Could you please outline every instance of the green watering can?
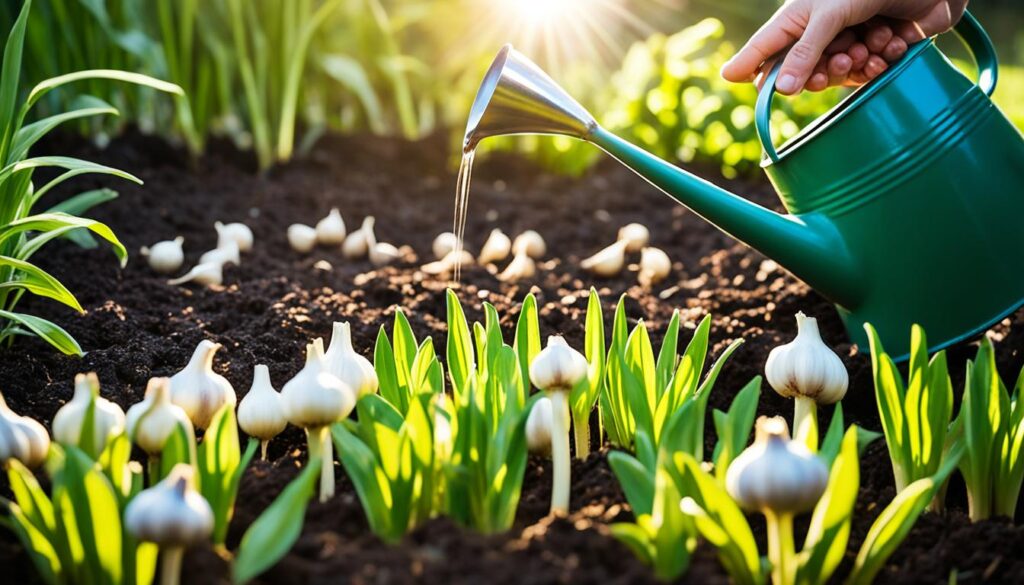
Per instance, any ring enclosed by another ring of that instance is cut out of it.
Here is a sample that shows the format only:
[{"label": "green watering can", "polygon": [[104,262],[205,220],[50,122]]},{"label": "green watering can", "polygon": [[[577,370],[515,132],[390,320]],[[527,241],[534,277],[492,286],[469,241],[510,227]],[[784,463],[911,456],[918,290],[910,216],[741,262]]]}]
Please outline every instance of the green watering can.
[{"label": "green watering can", "polygon": [[835,303],[852,341],[866,347],[865,322],[874,325],[890,355],[907,357],[911,324],[923,325],[934,350],[976,336],[1013,312],[1024,300],[1024,138],[990,100],[997,78],[997,58],[988,35],[969,13],[954,29],[972,52],[979,68],[979,82],[973,83],[956,69],[930,39],[915,44],[879,78],[860,88],[779,148],[772,145],[769,129],[774,83],[782,59],[768,75],[757,100],[755,123],[765,154],[762,165],[789,214],[783,215],[750,202],[655,157],[600,127],[591,115],[533,63],[507,45],[501,49],[483,81],[470,113],[465,142],[467,152],[488,136],[529,133],[569,135],[593,143],[720,229],[773,259]]}]

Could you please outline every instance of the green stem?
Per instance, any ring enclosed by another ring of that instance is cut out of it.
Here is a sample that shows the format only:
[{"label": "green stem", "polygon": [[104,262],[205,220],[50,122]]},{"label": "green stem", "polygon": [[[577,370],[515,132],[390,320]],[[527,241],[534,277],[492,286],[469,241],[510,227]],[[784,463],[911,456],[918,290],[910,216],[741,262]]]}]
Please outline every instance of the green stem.
[{"label": "green stem", "polygon": [[179,585],[180,581],[181,567],[184,554],[184,547],[167,547],[162,552],[160,585]]},{"label": "green stem", "polygon": [[795,441],[802,443],[813,453],[817,453],[819,437],[817,415],[817,404],[813,398],[801,396],[796,396],[795,403],[793,429],[793,437]]},{"label": "green stem", "polygon": [[765,510],[767,526],[768,546],[768,556],[772,569],[772,585],[793,585],[795,581],[795,549],[793,537],[793,516],[789,513],[778,514]]},{"label": "green stem", "polygon": [[589,416],[576,417],[574,414],[573,426],[574,440],[577,459],[584,460],[590,455],[590,435]]},{"label": "green stem", "polygon": [[569,509],[571,472],[569,446],[569,430],[566,425],[566,421],[569,417],[567,392],[550,390],[547,394],[552,404],[552,435],[551,440],[553,467],[553,481],[551,505],[550,513],[555,514],[567,514]]},{"label": "green stem", "polygon": [[306,429],[310,462],[320,459],[322,463],[321,468],[320,491],[319,502],[325,502],[334,494],[334,484],[333,465],[328,466],[323,464],[326,458],[333,459],[333,450],[330,454],[326,453],[325,439],[327,434],[327,427],[317,427]]}]

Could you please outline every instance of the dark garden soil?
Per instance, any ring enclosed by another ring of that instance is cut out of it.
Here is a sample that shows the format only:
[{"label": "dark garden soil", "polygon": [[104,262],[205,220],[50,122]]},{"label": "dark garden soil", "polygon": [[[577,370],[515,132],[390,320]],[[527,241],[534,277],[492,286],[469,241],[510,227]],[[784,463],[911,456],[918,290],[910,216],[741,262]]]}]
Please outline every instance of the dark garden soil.
[{"label": "dark garden soil", "polygon": [[[444,139],[415,143],[378,139],[332,138],[321,142],[308,158],[260,177],[252,173],[248,159],[221,145],[196,165],[162,141],[130,135],[101,152],[76,140],[50,140],[40,152],[80,156],[131,171],[147,182],[144,187],[97,178],[80,178],[73,190],[112,185],[122,196],[93,213],[113,228],[133,254],[123,271],[107,250],[82,250],[67,244],[54,244],[39,261],[77,294],[87,313],[77,317],[54,303],[32,299],[21,306],[66,326],[88,352],[84,358],[67,358],[28,338],[0,351],[0,389],[13,409],[48,424],[59,407],[70,398],[75,373],[96,370],[105,395],[125,407],[141,399],[147,378],[170,375],[182,367],[201,338],[223,343],[215,368],[230,380],[241,397],[249,387],[254,364],[266,363],[278,388],[301,367],[305,342],[320,335],[329,339],[332,320],[351,320],[356,346],[369,355],[378,328],[403,306],[418,336],[431,335],[437,347],[444,347],[445,282],[417,270],[428,258],[432,237],[451,228],[455,180]],[[844,405],[848,421],[879,431],[868,358],[849,343],[831,305],[762,256],[739,245],[622,168],[609,162],[581,180],[556,177],[517,157],[497,156],[476,162],[466,244],[476,251],[494,226],[512,234],[536,228],[547,239],[549,254],[532,283],[502,284],[484,267],[465,268],[460,294],[470,319],[482,318],[481,301],[495,304],[509,333],[523,297],[530,289],[538,296],[543,334],[561,333],[581,347],[587,288],[596,284],[605,305],[607,327],[615,300],[625,292],[630,319],[645,318],[657,347],[673,309],[679,309],[689,330],[707,313],[713,314],[713,354],[738,337],[746,340],[723,371],[711,398],[712,407],[724,408],[738,389],[761,371],[770,348],[793,337],[798,309],[818,318],[824,338],[843,356],[852,378]],[[338,467],[338,497],[310,507],[301,537],[289,555],[259,580],[264,583],[652,583],[652,574],[608,534],[608,523],[632,518],[602,450],[573,468],[572,514],[566,519],[546,519],[551,470],[541,459],[531,458],[515,528],[505,534],[482,536],[443,519],[431,521],[392,547],[371,536],[354,491]],[[886,583],[947,583],[954,569],[959,583],[1024,582],[1024,528],[999,520],[972,525],[966,520],[963,487],[954,483],[950,489],[951,513],[923,517],[878,579]],[[227,271],[225,287],[170,287],[135,254],[140,246],[179,235],[186,237],[187,263],[215,245],[214,220],[247,222],[256,232],[255,249]],[[376,215],[378,239],[412,247],[399,265],[375,271],[367,261],[348,262],[334,249],[299,257],[286,245],[285,230],[291,222],[314,223],[334,205],[340,208],[351,230],[366,214]],[[669,280],[648,293],[636,284],[635,272],[611,280],[595,280],[580,270],[577,261],[611,242],[620,225],[636,220],[650,226],[653,244],[666,250],[675,263]],[[254,463],[243,478],[228,545],[234,547],[249,524],[296,474],[305,457],[302,433],[292,428],[270,444],[270,461]],[[862,461],[862,486],[849,549],[856,551],[872,520],[894,495],[889,460],[881,440],[868,449]],[[1014,380],[1024,358],[1024,311],[995,327],[999,365],[1005,379]],[[5,583],[35,583],[29,562],[9,532],[0,531],[0,565]],[[193,551],[186,557],[185,583],[226,583],[227,564],[211,551]],[[698,549],[684,583],[727,582],[710,549]],[[768,184],[729,182],[711,171],[709,178],[761,203],[776,205]],[[764,386],[760,411],[790,416],[792,405]],[[954,383],[961,387],[963,360],[974,352],[970,346],[950,351]]]}]

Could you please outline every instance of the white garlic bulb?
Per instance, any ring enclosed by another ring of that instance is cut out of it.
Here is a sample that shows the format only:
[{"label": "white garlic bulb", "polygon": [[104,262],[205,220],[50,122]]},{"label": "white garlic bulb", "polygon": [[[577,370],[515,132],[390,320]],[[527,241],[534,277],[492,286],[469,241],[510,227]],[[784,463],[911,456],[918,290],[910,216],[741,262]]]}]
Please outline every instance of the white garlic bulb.
[{"label": "white garlic bulb", "polygon": [[195,487],[194,468],[185,462],[175,465],[164,479],[155,485],[140,492],[125,506],[124,517],[126,530],[140,541],[157,543],[160,547],[184,548],[201,543],[211,535],[215,523],[211,507]]},{"label": "white garlic bulb", "polygon": [[760,417],[757,422],[755,443],[739,454],[729,467],[726,476],[726,486],[729,493],[741,506],[749,510],[767,511],[777,514],[802,512],[814,507],[826,488],[828,471],[823,461],[798,442],[790,440],[785,420],[780,417]]},{"label": "white garlic bulb", "polygon": [[[529,451],[538,454],[550,454],[552,445],[553,421],[553,410],[551,398],[543,395],[533,406],[527,419],[525,430],[526,438]],[[567,409],[564,418],[564,428],[569,428],[571,421]]]},{"label": "white garlic bulb", "polygon": [[803,397],[812,399],[819,405],[833,404],[844,397],[848,387],[848,374],[842,360],[821,339],[816,319],[798,312],[796,316],[798,328],[797,336],[792,342],[772,349],[767,360],[765,368],[766,378],[775,391],[785,397]]},{"label": "white garlic bulb", "polygon": [[516,282],[523,279],[532,278],[536,273],[536,263],[532,257],[525,253],[517,253],[507,267],[495,277],[499,280],[505,282]]},{"label": "white garlic bulb", "polygon": [[318,244],[326,246],[340,245],[346,237],[346,228],[342,216],[337,208],[332,208],[328,215],[319,221],[315,228]]},{"label": "white garlic bulb", "polygon": [[625,264],[625,254],[626,248],[629,242],[626,240],[620,240],[591,256],[581,261],[581,267],[595,275],[602,277],[610,277],[619,274],[622,270]]},{"label": "white garlic bulb", "polygon": [[65,445],[80,446],[83,426],[90,404],[94,404],[93,409],[93,431],[92,444],[95,451],[89,454],[95,456],[102,452],[109,438],[123,432],[125,428],[125,414],[119,406],[99,396],[100,386],[95,372],[86,374],[78,374],[75,379],[75,389],[72,399],[58,410],[52,422],[53,439]]},{"label": "white garlic bulb", "polygon": [[339,379],[349,388],[355,392],[357,399],[367,395],[376,393],[378,388],[378,379],[372,363],[366,358],[358,354],[354,349],[351,338],[351,330],[349,322],[334,322],[331,343],[324,356],[323,360],[324,368]]},{"label": "white garlic bulb", "polygon": [[163,274],[170,274],[176,272],[182,265],[184,261],[184,257],[183,246],[184,238],[179,236],[173,240],[162,241],[157,243],[150,247],[142,247],[140,251],[141,255],[147,258],[148,265],[156,272]]},{"label": "white garlic bulb", "polygon": [[437,260],[421,266],[421,270],[426,273],[432,275],[440,275],[454,272],[456,266],[460,266],[472,265],[474,262],[473,256],[468,252],[464,250],[455,251],[453,250],[440,260]]},{"label": "white garlic bulb", "polygon": [[0,465],[11,459],[18,460],[27,467],[34,468],[45,462],[50,446],[50,438],[45,428],[40,423],[29,417],[16,414],[8,406],[0,393]]},{"label": "white garlic bulb", "polygon": [[210,263],[218,263],[222,265],[231,264],[238,266],[240,263],[240,251],[236,242],[232,240],[229,240],[222,246],[206,252],[198,259],[198,265]]},{"label": "white garlic bulb", "polygon": [[537,232],[533,230],[527,230],[517,236],[512,246],[512,253],[517,254],[524,253],[535,259],[541,259],[545,254],[547,249],[546,244],[542,236]]},{"label": "white garlic bulb", "polygon": [[645,287],[649,287],[662,281],[668,276],[671,270],[671,261],[667,254],[662,250],[654,247],[644,247],[641,252],[641,257],[639,268],[638,280],[641,285]]},{"label": "white garlic bulb", "polygon": [[221,407],[228,405],[233,407],[236,403],[236,395],[230,383],[223,377],[213,371],[213,363],[216,352],[223,346],[208,340],[204,340],[199,343],[186,367],[170,378],[171,401],[185,411],[197,429],[206,429],[214,415]]},{"label": "white garlic bulb", "polygon": [[503,261],[509,256],[512,247],[512,243],[509,237],[499,229],[496,228],[491,231],[489,236],[481,249],[477,259],[480,264],[485,264]]},{"label": "white garlic bulb", "polygon": [[627,244],[625,248],[626,252],[633,253],[641,251],[645,245],[649,242],[650,234],[647,227],[638,223],[631,223],[621,227],[616,238],[619,240],[626,240]]},{"label": "white garlic bulb", "polygon": [[369,250],[376,242],[376,238],[373,229],[375,221],[374,216],[368,216],[364,220],[360,228],[349,234],[344,240],[342,244],[342,252],[345,257],[349,259],[358,259],[367,255]]},{"label": "white garlic bulb", "polygon": [[216,262],[208,262],[210,263],[200,264],[195,266],[186,274],[178,278],[166,281],[170,285],[180,285],[189,282],[193,282],[203,285],[221,285],[223,281],[223,264]]},{"label": "white garlic bulb", "polygon": [[244,224],[239,222],[224,224],[216,221],[215,226],[218,236],[217,248],[222,248],[227,247],[229,241],[233,241],[241,252],[247,252],[251,250],[254,241],[254,237],[250,228]]},{"label": "white garlic bulb", "polygon": [[436,259],[440,260],[446,257],[458,248],[459,240],[455,233],[449,232],[444,232],[436,236],[432,244],[432,251]]},{"label": "white garlic bulb", "polygon": [[311,252],[317,244],[318,236],[316,229],[312,227],[302,224],[291,224],[287,230],[287,237],[289,244],[294,251],[304,254]]},{"label": "white garlic bulb", "polygon": [[401,258],[401,254],[400,250],[390,243],[379,242],[373,245],[369,251],[369,259],[374,266],[380,267],[388,265],[396,261]]},{"label": "white garlic bulb", "polygon": [[547,346],[534,358],[529,367],[529,374],[531,382],[539,389],[547,391],[570,391],[587,376],[589,364],[582,354],[567,344],[562,336],[549,336]]},{"label": "white garlic bulb", "polygon": [[293,425],[306,429],[324,427],[347,417],[354,408],[357,398],[355,392],[334,375],[325,370],[321,355],[311,343],[307,348],[307,363],[299,373],[284,385],[280,394],[286,419]]},{"label": "white garlic bulb", "polygon": [[170,437],[180,425],[190,434],[194,432],[192,423],[185,411],[170,401],[170,387],[168,378],[152,378],[148,382],[143,401],[137,403],[128,409],[126,416],[126,425],[129,436],[142,450],[152,456],[159,455]]},{"label": "white garlic bulb", "polygon": [[265,460],[268,442],[282,432],[288,424],[284,414],[283,401],[278,393],[272,386],[267,366],[261,364],[255,366],[253,382],[248,392],[238,404],[237,420],[240,427],[247,435],[258,438],[261,443],[261,458]]}]

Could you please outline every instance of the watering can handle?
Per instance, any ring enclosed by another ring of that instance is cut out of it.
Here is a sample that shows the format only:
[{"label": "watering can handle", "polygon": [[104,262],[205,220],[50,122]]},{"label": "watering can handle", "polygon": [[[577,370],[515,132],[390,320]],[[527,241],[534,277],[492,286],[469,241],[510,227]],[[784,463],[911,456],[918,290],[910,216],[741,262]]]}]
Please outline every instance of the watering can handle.
[{"label": "watering can handle", "polygon": [[[978,71],[978,87],[990,97],[995,89],[998,75],[998,64],[996,52],[988,35],[977,20],[966,10],[961,19],[953,29],[971,52],[976,62]],[[784,55],[780,55],[766,77],[758,96],[755,108],[755,127],[765,153],[770,160],[774,163],[779,161],[779,157],[771,138],[770,127],[771,107],[775,91],[775,83],[784,60]]]}]

